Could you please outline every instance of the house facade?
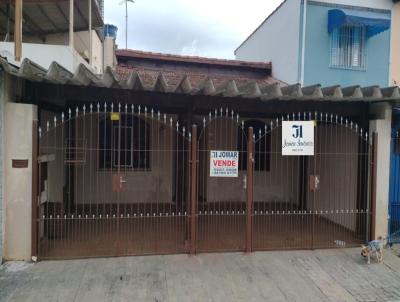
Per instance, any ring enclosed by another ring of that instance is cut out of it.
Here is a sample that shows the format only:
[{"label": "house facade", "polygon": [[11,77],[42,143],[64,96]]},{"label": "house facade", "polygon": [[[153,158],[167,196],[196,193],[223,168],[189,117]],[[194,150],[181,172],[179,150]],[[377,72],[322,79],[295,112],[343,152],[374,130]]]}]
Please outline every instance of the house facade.
[{"label": "house facade", "polygon": [[307,85],[318,83],[325,85],[339,84],[344,86],[361,85],[369,86],[374,85],[386,86],[390,83],[391,61],[391,11],[394,3],[390,0],[370,1],[305,1],[286,0],[235,50],[236,58],[240,60],[263,61],[272,61],[275,65],[274,76],[288,83],[300,83]]},{"label": "house facade", "polygon": [[[286,85],[273,77],[271,64],[159,54],[122,50],[117,52],[119,64],[113,72],[109,67],[101,77],[82,65],[72,74],[53,62],[51,72],[26,59],[19,68],[0,58],[2,79],[6,85],[1,99],[4,105],[3,171],[4,179],[4,259],[34,260],[152,254],[329,248],[353,246],[387,233],[388,191],[391,119],[392,106],[400,99],[399,88],[357,87],[333,87]],[[287,155],[282,146],[294,147],[286,140],[294,134],[308,139],[300,144],[310,148],[309,153]]]}]

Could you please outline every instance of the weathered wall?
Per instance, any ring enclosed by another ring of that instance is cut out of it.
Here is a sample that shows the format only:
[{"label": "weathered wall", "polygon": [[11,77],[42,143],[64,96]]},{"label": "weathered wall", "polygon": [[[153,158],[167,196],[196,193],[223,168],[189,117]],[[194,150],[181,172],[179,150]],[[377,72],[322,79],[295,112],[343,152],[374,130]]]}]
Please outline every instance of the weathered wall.
[{"label": "weathered wall", "polygon": [[[84,162],[73,166],[64,164],[64,151],[68,135],[67,130],[60,125],[41,136],[41,154],[54,155],[54,160],[48,162],[47,192],[42,192],[42,202],[48,201],[61,203],[63,199],[63,188],[66,183],[65,173],[74,173],[74,184],[75,188],[74,199],[77,204],[101,204],[118,203],[122,204],[135,203],[148,203],[152,202],[165,203],[172,203],[174,178],[173,173],[176,130],[155,121],[149,122],[150,130],[150,169],[145,171],[126,169],[122,167],[120,172],[126,181],[125,188],[119,195],[112,191],[112,175],[118,173],[117,168],[104,170],[98,168],[99,162],[98,141],[99,120],[96,115],[88,115],[84,118],[80,117],[74,122],[76,127],[76,139],[86,141],[86,154]],[[43,111],[41,115],[41,124],[45,126],[48,119],[53,125],[53,113]]]},{"label": "weathered wall", "polygon": [[379,236],[388,236],[388,218],[389,196],[390,166],[391,127],[392,113],[391,105],[386,104],[375,104],[371,109],[371,114],[378,117],[374,120],[370,121],[370,133],[377,132],[378,134],[377,165],[376,192],[375,196],[376,200],[375,227],[375,234],[371,234],[375,239]]},{"label": "weathered wall", "polygon": [[[31,241],[32,189],[32,124],[33,120],[37,119],[37,108],[33,105],[10,103],[6,104],[5,111],[6,115],[5,120],[5,173],[7,176],[5,180],[5,225],[4,258],[7,260],[31,260]],[[28,168],[12,168],[12,159],[24,159],[28,160]]]}]

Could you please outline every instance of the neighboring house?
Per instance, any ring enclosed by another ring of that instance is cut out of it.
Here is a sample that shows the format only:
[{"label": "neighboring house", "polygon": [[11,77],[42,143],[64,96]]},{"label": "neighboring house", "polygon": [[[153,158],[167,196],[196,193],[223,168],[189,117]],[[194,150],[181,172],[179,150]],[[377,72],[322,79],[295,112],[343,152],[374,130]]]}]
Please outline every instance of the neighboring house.
[{"label": "neighboring house", "polygon": [[[81,64],[73,73],[67,73],[59,64],[51,63],[51,71],[25,59],[19,68],[0,58],[0,75],[6,85],[0,99],[4,105],[4,195],[5,229],[4,259],[11,260],[77,258],[87,257],[223,251],[247,251],[350,247],[387,233],[388,187],[392,104],[400,101],[400,88],[358,87],[333,87],[286,85],[273,77],[271,64],[149,53],[119,49],[117,56],[119,64],[114,72],[108,67],[100,77]],[[314,155],[297,154],[289,156],[283,154],[283,137],[292,137],[294,129],[298,129],[297,137],[307,138],[300,146],[307,145]]]},{"label": "neighboring house", "polygon": [[391,18],[392,0],[354,0],[350,1],[340,0],[322,0],[318,1],[304,0],[286,0],[236,49],[235,53],[237,60],[264,61],[271,61],[274,65],[273,75],[283,81],[290,83],[300,83],[304,85],[319,83],[323,85],[340,85],[345,86],[360,85],[367,86],[376,85],[385,86],[392,84],[389,78],[390,72]]},{"label": "neighboring house", "polygon": [[0,46],[0,56],[6,58],[12,64],[19,66],[23,59],[27,58],[46,68],[50,67],[51,62],[56,61],[70,72],[74,72],[79,64],[83,64],[97,74],[101,74],[104,70],[103,10],[103,0],[83,0],[71,1],[24,1],[22,12],[23,23],[22,28],[22,59],[16,63],[14,49],[14,26],[15,14],[14,5],[4,1],[0,6],[0,35],[1,39]]},{"label": "neighboring house", "polygon": [[393,7],[392,14],[392,50],[391,54],[392,58],[391,71],[391,84],[398,86],[400,85],[400,1],[394,0],[395,3]]}]

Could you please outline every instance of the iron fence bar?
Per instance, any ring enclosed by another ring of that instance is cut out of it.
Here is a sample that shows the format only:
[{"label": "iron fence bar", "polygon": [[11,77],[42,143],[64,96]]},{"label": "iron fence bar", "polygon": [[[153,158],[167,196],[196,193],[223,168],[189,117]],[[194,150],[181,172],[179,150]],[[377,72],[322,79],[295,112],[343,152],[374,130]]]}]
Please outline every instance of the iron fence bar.
[{"label": "iron fence bar", "polygon": [[193,124],[191,132],[192,133],[191,146],[191,190],[191,203],[190,207],[191,217],[190,240],[191,238],[190,249],[190,253],[195,255],[196,251],[196,231],[197,223],[196,210],[198,205],[197,190],[197,148],[198,150],[197,141],[197,126]]},{"label": "iron fence bar", "polygon": [[253,127],[248,127],[247,150],[247,185],[246,192],[247,190],[246,209],[246,252],[249,253],[252,251],[253,221],[253,189],[254,191],[253,184],[254,157],[253,152],[254,144],[253,131]]}]

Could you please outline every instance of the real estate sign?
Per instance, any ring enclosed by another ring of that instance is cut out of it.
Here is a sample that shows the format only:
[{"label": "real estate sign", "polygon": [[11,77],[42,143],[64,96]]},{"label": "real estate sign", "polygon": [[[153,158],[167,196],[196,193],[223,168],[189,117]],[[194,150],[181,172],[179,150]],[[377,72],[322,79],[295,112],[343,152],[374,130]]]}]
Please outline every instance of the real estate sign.
[{"label": "real estate sign", "polygon": [[282,156],[314,156],[314,133],[315,121],[283,121],[282,126]]},{"label": "real estate sign", "polygon": [[210,151],[210,177],[238,177],[239,155],[239,151]]}]

